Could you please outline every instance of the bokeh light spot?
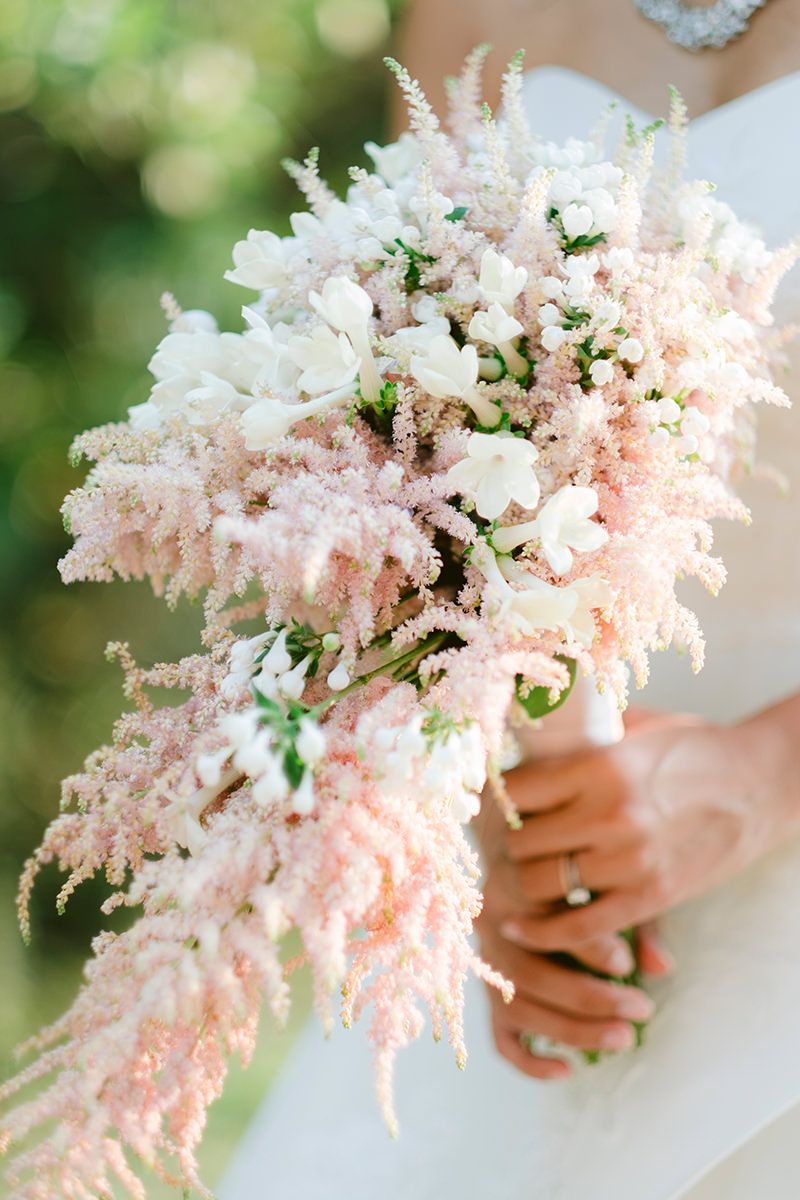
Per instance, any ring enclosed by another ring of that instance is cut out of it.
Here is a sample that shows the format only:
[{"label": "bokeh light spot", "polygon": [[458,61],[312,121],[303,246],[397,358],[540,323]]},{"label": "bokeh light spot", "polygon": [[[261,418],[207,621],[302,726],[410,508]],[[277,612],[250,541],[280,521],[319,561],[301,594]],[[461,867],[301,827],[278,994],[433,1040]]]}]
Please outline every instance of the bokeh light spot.
[{"label": "bokeh light spot", "polygon": [[317,9],[317,24],[320,38],[328,48],[345,57],[359,57],[378,47],[388,35],[390,27],[390,16],[385,0],[322,0]]},{"label": "bokeh light spot", "polygon": [[28,103],[35,95],[37,88],[37,75],[35,62],[32,58],[21,56],[10,56],[4,59],[0,58],[0,111],[9,111]]},{"label": "bokeh light spot", "polygon": [[143,183],[145,194],[153,205],[169,216],[178,217],[196,216],[208,211],[219,203],[226,190],[226,180],[219,158],[210,150],[203,147],[187,145],[167,145],[155,150],[147,159],[143,168]]}]

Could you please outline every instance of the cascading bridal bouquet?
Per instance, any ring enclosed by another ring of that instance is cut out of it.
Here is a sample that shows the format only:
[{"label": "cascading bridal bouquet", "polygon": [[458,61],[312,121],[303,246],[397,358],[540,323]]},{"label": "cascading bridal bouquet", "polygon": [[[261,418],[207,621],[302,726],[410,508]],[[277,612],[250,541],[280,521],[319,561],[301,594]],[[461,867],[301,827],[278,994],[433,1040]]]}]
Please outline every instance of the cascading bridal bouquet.
[{"label": "cascading bridal bouquet", "polygon": [[[530,134],[521,102],[521,59],[505,75],[501,122],[480,104],[480,50],[452,88],[448,135],[405,70],[390,63],[408,100],[412,131],[390,146],[367,145],[375,170],[354,169],[345,201],[321,182],[315,156],[291,168],[311,211],[293,215],[291,237],[255,230],[235,246],[230,280],[256,292],[241,333],[220,333],[211,315],[164,303],[171,326],[149,365],[156,384],[125,420],[79,436],[74,453],[96,464],[63,510],[76,543],[61,565],[64,579],[147,579],[168,600],[205,593],[204,649],[181,662],[142,669],[116,644],[133,709],[64,788],[62,809],[24,873],[19,907],[24,931],[29,893],[39,866],[54,860],[69,873],[59,903],[101,869],[115,890],[103,907],[137,910],[126,932],[98,936],[74,1006],[31,1044],[40,1054],[2,1093],[49,1076],[48,1087],[10,1110],[2,1122],[3,1147],[23,1142],[9,1168],[15,1200],[108,1196],[120,1185],[142,1199],[141,1164],[206,1197],[195,1158],[208,1105],[220,1094],[231,1054],[249,1055],[263,1002],[282,1021],[291,1000],[284,936],[298,930],[321,1020],[352,1022],[369,1010],[379,1102],[391,1129],[393,1058],[430,1021],[464,1065],[463,985],[470,970],[511,997],[510,985],[477,956],[469,939],[481,902],[477,858],[464,833],[489,775],[497,784],[508,720],[536,718],[562,698],[575,674],[592,676],[624,706],[629,672],[643,684],[650,651],[680,641],[700,668],[704,648],[695,617],[675,598],[676,579],[694,575],[715,592],[725,572],[711,553],[711,518],[746,518],[731,482],[753,459],[752,405],[787,402],[769,375],[771,296],[793,253],[772,251],[702,184],[682,181],[685,111],[672,99],[670,163],[651,179],[655,129],[629,133],[613,160],[605,158],[600,137],[556,147]],[[156,706],[148,689],[175,688],[175,704]]]}]

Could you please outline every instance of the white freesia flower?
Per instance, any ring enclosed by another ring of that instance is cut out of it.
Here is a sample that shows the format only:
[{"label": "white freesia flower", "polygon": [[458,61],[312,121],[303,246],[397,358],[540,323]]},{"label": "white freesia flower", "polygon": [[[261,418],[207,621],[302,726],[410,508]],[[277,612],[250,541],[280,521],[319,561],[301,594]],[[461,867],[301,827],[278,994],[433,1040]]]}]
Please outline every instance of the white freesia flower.
[{"label": "white freesia flower", "polygon": [[373,301],[365,290],[345,276],[327,278],[320,294],[312,290],[309,294],[309,299],[312,306],[327,323],[337,330],[348,333],[351,329],[366,327],[373,312]]},{"label": "white freesia flower", "polygon": [[230,382],[210,373],[202,372],[199,385],[187,391],[185,397],[185,417],[188,423],[194,425],[204,425],[210,423],[223,412],[244,409],[252,403],[252,396],[238,392]]},{"label": "white freesia flower", "polygon": [[300,731],[295,742],[295,746],[298,756],[307,766],[314,768],[323,758],[326,747],[326,737],[319,725],[311,717],[303,717],[299,724]]},{"label": "white freesia flower", "polygon": [[503,363],[495,356],[479,356],[479,375],[482,380],[489,382],[496,382],[500,380],[504,373],[504,368]]},{"label": "white freesia flower", "polygon": [[437,337],[450,335],[451,326],[447,317],[435,315],[419,324],[400,328],[395,331],[387,341],[387,345],[393,349],[397,347],[401,353],[424,356],[428,353],[432,340]]},{"label": "white freesia flower", "polygon": [[348,189],[346,209],[349,217],[350,228],[358,257],[368,260],[373,259],[384,260],[391,256],[386,247],[392,247],[397,239],[404,240],[405,228],[396,194],[387,187],[376,192],[355,184]]},{"label": "white freesia flower", "polygon": [[253,799],[261,806],[267,808],[281,803],[287,798],[289,790],[288,782],[279,759],[273,754],[263,773],[253,781],[252,791]]},{"label": "white freesia flower", "polygon": [[553,178],[550,189],[550,196],[553,203],[560,207],[568,205],[578,200],[582,192],[582,183],[576,172],[570,171],[559,171]]},{"label": "white freesia flower", "polygon": [[149,369],[156,379],[148,401],[152,408],[137,406],[131,418],[137,428],[157,428],[165,416],[181,412],[192,424],[201,424],[218,416],[221,411],[233,407],[242,407],[251,401],[250,393],[258,370],[257,364],[249,360],[244,336],[228,333],[220,335],[206,320],[192,320],[189,329],[179,330],[175,321],[169,333],[162,339],[149,363]]},{"label": "white freesia flower", "polygon": [[278,690],[287,700],[299,700],[305,688],[306,676],[311,663],[311,657],[308,655],[290,670],[281,675],[278,681]]},{"label": "white freesia flower", "polygon": [[593,307],[592,317],[598,329],[602,331],[611,329],[618,326],[621,316],[621,305],[616,301],[612,299],[607,299]]},{"label": "white freesia flower", "polygon": [[218,785],[222,774],[222,766],[230,758],[231,750],[230,746],[225,746],[213,753],[200,754],[195,763],[195,770],[199,780],[204,786],[211,787]]},{"label": "white freesia flower", "polygon": [[270,735],[266,729],[260,729],[250,741],[236,749],[233,759],[234,766],[254,780],[269,771],[275,756],[272,748]]},{"label": "white freesia flower", "polygon": [[302,370],[297,382],[300,389],[312,395],[336,389],[354,381],[358,374],[360,362],[346,333],[335,334],[328,326],[320,325],[312,329],[309,335],[295,335],[288,341],[288,352],[293,362]]},{"label": "white freesia flower", "polygon": [[258,709],[251,707],[239,712],[226,714],[220,722],[220,729],[230,746],[237,749],[243,746],[255,736],[260,724],[260,717]]},{"label": "white freesia flower", "polygon": [[276,675],[280,675],[291,669],[292,661],[287,648],[287,641],[288,631],[284,626],[278,633],[262,662],[262,669]]},{"label": "white freesia flower", "polygon": [[165,819],[170,836],[177,845],[188,850],[191,856],[195,856],[202,852],[208,837],[200,823],[199,816],[202,809],[208,801],[202,801],[202,792],[197,792],[189,797],[175,797],[165,811]]},{"label": "white freesia flower", "polygon": [[589,233],[594,223],[594,216],[591,208],[585,204],[569,203],[561,214],[565,234],[570,241]]},{"label": "white freesia flower", "polygon": [[526,508],[534,508],[539,501],[540,487],[533,465],[539,455],[537,449],[525,438],[518,438],[509,433],[487,434],[476,432],[471,434],[467,446],[467,457],[449,469],[445,477],[450,487],[464,495],[474,498],[477,512],[487,520],[496,520],[513,500]]},{"label": "white freesia flower", "polygon": [[508,311],[512,310],[515,302],[527,283],[528,273],[526,268],[517,266],[506,256],[500,254],[492,248],[487,248],[482,255],[479,280],[480,291],[487,303],[500,305]]},{"label": "white freesia flower", "polygon": [[452,199],[439,191],[434,191],[413,195],[408,202],[408,207],[417,219],[421,230],[425,232],[428,227],[431,217],[439,219],[448,215],[454,211],[455,205]]},{"label": "white freesia flower", "polygon": [[254,382],[254,389],[262,388],[284,392],[291,392],[296,388],[300,370],[291,357],[288,346],[289,341],[295,334],[293,327],[283,321],[271,326],[251,307],[243,306],[242,314],[249,327],[244,336],[245,341],[258,357],[258,373]]},{"label": "white freesia flower", "polygon": [[[502,611],[510,618],[517,629],[524,635],[530,635],[542,630],[555,630],[565,627],[577,606],[577,599],[568,589],[550,584],[518,566],[511,557],[501,556],[496,559],[492,551],[473,555],[473,559],[485,575],[490,585],[490,589],[499,602]],[[522,587],[521,591],[511,586],[512,582]]]},{"label": "white freesia flower", "polygon": [[263,450],[288,433],[294,422],[308,415],[308,404],[288,405],[273,397],[267,397],[251,405],[242,415],[241,424],[245,439],[245,448],[251,451]]},{"label": "white freesia flower", "polygon": [[170,323],[170,331],[188,333],[203,332],[218,333],[218,323],[212,314],[205,310],[195,309],[191,310],[182,310]]},{"label": "white freesia flower", "polygon": [[585,188],[581,196],[581,202],[591,210],[593,218],[593,228],[599,232],[609,232],[613,230],[617,219],[617,206],[615,198],[605,187]]},{"label": "white freesia flower", "polygon": [[416,321],[420,323],[429,323],[440,316],[439,302],[435,296],[429,293],[423,292],[416,294],[418,298],[416,298],[411,306],[411,312]]},{"label": "white freesia flower", "polygon": [[544,554],[553,572],[558,575],[566,574],[573,566],[573,550],[589,552],[597,549],[608,540],[607,530],[590,518],[598,511],[598,497],[594,488],[567,485],[558,490],[546,503],[535,520],[497,530],[492,534],[492,543],[499,552],[506,553],[534,538],[539,540]]},{"label": "white freesia flower", "polygon": [[660,421],[665,425],[671,425],[680,419],[682,410],[679,404],[671,397],[665,396],[657,401],[657,408]]},{"label": "white freesia flower", "polygon": [[341,662],[329,672],[326,682],[332,691],[341,691],[348,687],[351,681],[350,674],[345,662]]},{"label": "white freesia flower", "polygon": [[565,330],[559,326],[555,325],[548,325],[543,328],[541,335],[541,342],[544,348],[551,353],[557,351],[563,344],[567,338],[567,334]]},{"label": "white freesia flower", "polygon": [[563,270],[565,275],[564,290],[573,305],[585,303],[594,287],[594,277],[600,266],[599,257],[595,254],[589,255],[571,256],[566,259],[563,265]]},{"label": "white freesia flower", "polygon": [[521,624],[528,623],[530,633],[540,629],[560,629],[569,637],[588,647],[592,644],[596,631],[594,611],[609,607],[613,595],[607,581],[596,575],[575,581],[566,587],[550,585],[518,567],[513,560],[500,558],[499,563],[501,572],[511,580],[524,586],[526,591],[514,593],[510,608]]},{"label": "white freesia flower", "polygon": [[206,806],[235,781],[238,772],[233,768],[229,768],[210,786],[205,786],[186,795],[172,793],[170,797],[171,803],[167,806],[164,815],[168,831],[176,844],[187,849],[191,855],[195,855],[201,852],[206,843],[208,836],[200,821],[200,817]]},{"label": "white freesia flower", "polygon": [[366,401],[373,402],[378,398],[382,384],[372,351],[369,330],[369,323],[373,310],[373,301],[364,289],[345,276],[327,278],[320,294],[312,290],[309,294],[309,300],[312,306],[326,322],[338,331],[347,334],[356,354],[360,359],[360,377],[362,393]]},{"label": "white freesia flower", "polygon": [[612,362],[607,359],[597,359],[591,363],[589,370],[589,374],[592,381],[595,385],[600,386],[610,383],[614,376],[614,370]]},{"label": "white freesia flower", "polygon": [[159,343],[148,365],[148,369],[158,382],[166,381],[179,376],[197,380],[203,371],[223,375],[229,360],[225,352],[226,344],[215,330],[200,328],[189,332],[169,332]]},{"label": "white freesia flower", "polygon": [[562,269],[567,277],[573,277],[579,275],[594,275],[598,272],[600,265],[600,261],[596,252],[591,254],[573,255],[566,258],[562,265]]},{"label": "white freesia flower", "polygon": [[708,418],[698,407],[688,406],[683,412],[680,422],[680,436],[674,441],[674,447],[679,454],[688,455],[698,453],[700,446],[700,439],[710,430],[710,423]]},{"label": "white freesia flower", "polygon": [[558,324],[562,319],[562,313],[558,306],[551,302],[549,302],[539,307],[538,312],[539,321],[543,327]]},{"label": "white freesia flower", "polygon": [[659,449],[665,448],[671,440],[669,432],[662,424],[649,431],[648,438],[651,445]]},{"label": "white freesia flower", "polygon": [[509,589],[508,608],[521,632],[530,635],[543,630],[566,629],[576,608],[577,600],[568,588],[560,588],[530,574],[523,590],[517,591]]},{"label": "white freesia flower", "polygon": [[637,338],[628,337],[619,343],[617,350],[618,357],[624,361],[634,364],[639,363],[642,359],[644,355],[644,348],[641,342]]},{"label": "white freesia flower", "polygon": [[595,638],[596,628],[594,613],[598,610],[608,609],[613,599],[613,594],[609,583],[598,575],[593,575],[587,578],[574,581],[568,589],[576,598],[576,605],[570,617],[563,627],[566,633],[587,647],[591,646]]},{"label": "white freesia flower", "polygon": [[529,369],[529,363],[519,354],[512,341],[524,332],[522,324],[515,318],[499,303],[493,301],[487,312],[476,312],[472,318],[469,327],[469,336],[477,340],[481,340],[497,347],[502,355],[508,369],[515,376],[524,377]]},{"label": "white freesia flower", "polygon": [[131,427],[135,432],[153,431],[159,428],[162,423],[162,415],[157,405],[149,401],[128,407],[128,420]]},{"label": "white freesia flower", "polygon": [[300,784],[291,796],[291,807],[296,814],[303,816],[310,815],[314,809],[316,801],[313,784],[313,773],[308,769],[304,774]]},{"label": "white freesia flower", "polygon": [[363,742],[366,754],[373,757],[375,772],[381,788],[390,793],[396,790],[404,794],[412,790],[416,800],[426,809],[438,810],[444,807],[455,820],[465,824],[476,815],[480,806],[479,794],[485,784],[486,774],[486,752],[479,726],[473,723],[431,736],[425,733],[423,715],[417,712],[405,725],[370,727],[369,715],[359,721],[359,735]]},{"label": "white freesia flower", "polygon": [[263,450],[277,440],[286,435],[296,422],[321,413],[345,403],[353,398],[354,386],[349,384],[329,394],[297,404],[287,404],[275,397],[266,397],[252,404],[242,413],[241,424],[245,439],[245,448],[251,451]]},{"label": "white freesia flower", "polygon": [[280,696],[278,688],[278,677],[272,672],[266,668],[262,668],[251,678],[251,687],[259,694],[271,700],[279,700]]},{"label": "white freesia flower", "polygon": [[287,262],[287,247],[285,241],[270,231],[263,231],[252,229],[248,232],[247,239],[236,243],[233,251],[234,269],[224,272],[227,280],[258,291],[279,287],[286,282],[288,273]]},{"label": "white freesia flower", "polygon": [[595,551],[609,539],[604,527],[590,519],[598,510],[598,497],[594,488],[568,485],[560,489],[545,504],[537,517],[538,533],[544,555],[555,574],[565,574],[572,568],[573,562],[572,550],[587,552]]},{"label": "white freesia flower", "polygon": [[552,300],[559,299],[563,296],[564,288],[563,281],[557,277],[552,275],[543,277],[540,282],[541,293],[548,299]]},{"label": "white freesia flower", "polygon": [[[609,584],[597,575],[560,587],[541,580],[508,556],[497,556],[484,544],[475,548],[472,560],[488,580],[490,594],[498,601],[501,612],[506,614],[522,634],[530,635],[542,630],[560,630],[586,646],[591,645],[595,635],[594,610],[608,608],[613,597]],[[512,584],[522,588],[518,591]]]},{"label": "white freesia flower", "polygon": [[424,154],[419,139],[409,132],[403,132],[396,142],[381,146],[371,141],[365,144],[365,150],[372,160],[378,174],[390,185],[415,171],[422,161]]},{"label": "white freesia flower", "polygon": [[478,354],[475,346],[468,344],[461,349],[452,337],[444,335],[432,338],[425,356],[413,356],[411,362],[411,372],[419,384],[430,394],[440,399],[454,397],[462,400],[469,405],[482,425],[492,427],[499,423],[501,416],[500,408],[481,395],[476,386],[479,372]]},{"label": "white freesia flower", "polygon": [[682,435],[689,436],[693,435],[699,437],[710,431],[710,422],[707,416],[698,408],[694,406],[687,406],[684,411],[680,424]]}]

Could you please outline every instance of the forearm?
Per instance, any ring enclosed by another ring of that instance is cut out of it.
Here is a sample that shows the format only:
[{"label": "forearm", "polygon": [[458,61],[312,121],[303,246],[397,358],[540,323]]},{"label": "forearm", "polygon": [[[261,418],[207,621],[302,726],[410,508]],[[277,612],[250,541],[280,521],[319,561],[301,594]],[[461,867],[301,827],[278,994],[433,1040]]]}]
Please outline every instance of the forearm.
[{"label": "forearm", "polygon": [[752,806],[754,844],[764,853],[800,834],[800,692],[731,728],[735,747],[741,752],[745,771],[750,782],[750,799]]}]

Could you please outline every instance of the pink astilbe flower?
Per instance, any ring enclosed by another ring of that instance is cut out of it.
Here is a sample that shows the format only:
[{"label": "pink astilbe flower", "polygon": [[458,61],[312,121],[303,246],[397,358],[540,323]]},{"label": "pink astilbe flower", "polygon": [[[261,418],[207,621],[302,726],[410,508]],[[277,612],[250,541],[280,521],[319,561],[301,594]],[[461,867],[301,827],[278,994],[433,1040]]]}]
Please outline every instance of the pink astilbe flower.
[{"label": "pink astilbe flower", "polygon": [[[579,670],[624,706],[630,682],[645,683],[652,652],[680,642],[699,671],[705,648],[698,621],[675,594],[678,580],[694,576],[713,594],[724,584],[725,566],[712,552],[715,519],[749,520],[735,482],[756,468],[755,405],[787,403],[770,369],[784,336],[770,329],[773,292],[796,251],[773,251],[703,184],[683,181],[685,108],[673,97],[668,167],[653,174],[654,133],[631,131],[614,159],[604,157],[601,132],[563,148],[537,139],[527,126],[517,56],[503,79],[503,115],[496,120],[480,101],[481,48],[450,90],[449,136],[408,72],[390,63],[409,104],[412,130],[390,146],[367,145],[374,171],[355,167],[344,199],[321,180],[317,154],[289,167],[310,208],[292,215],[290,238],[255,229],[236,245],[230,280],[261,295],[244,309],[244,332],[221,333],[210,314],[164,304],[170,327],[150,363],[154,387],[126,420],[80,435],[73,450],[94,465],[63,507],[75,543],[61,564],[63,580],[145,579],[172,605],[184,593],[205,601],[204,653],[143,670],[117,645],[133,710],[63,788],[62,809],[25,869],[20,890],[21,925],[39,867],[55,861],[66,874],[59,907],[83,880],[103,871],[114,890],[103,910],[125,905],[137,915],[126,933],[100,935],[73,1008],[29,1045],[39,1056],[2,1090],[3,1099],[40,1080],[47,1084],[0,1119],[0,1145],[12,1148],[10,1200],[75,1200],[146,1191],[128,1156],[206,1197],[195,1158],[209,1104],[221,1092],[231,1054],[250,1055],[262,1006],[283,1022],[291,999],[282,939],[297,930],[322,1022],[368,1020],[379,1103],[390,1131],[398,1128],[391,1087],[396,1053],[429,1024],[464,1066],[464,982],[470,971],[510,998],[511,986],[475,955],[470,938],[481,905],[479,863],[463,827],[476,815],[487,778],[504,806],[500,774],[513,729],[549,712]],[[181,692],[173,706],[155,707],[152,687]]]}]

